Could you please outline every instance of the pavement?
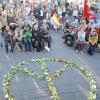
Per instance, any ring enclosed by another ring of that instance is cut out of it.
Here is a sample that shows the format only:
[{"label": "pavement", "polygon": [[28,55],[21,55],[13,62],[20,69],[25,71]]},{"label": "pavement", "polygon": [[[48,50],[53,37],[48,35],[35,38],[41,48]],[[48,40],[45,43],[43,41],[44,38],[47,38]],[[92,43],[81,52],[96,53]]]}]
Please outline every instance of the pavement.
[{"label": "pavement", "polygon": [[[4,97],[2,88],[3,83],[3,79],[4,75],[10,71],[11,67],[24,60],[25,61],[35,58],[48,58],[55,57],[59,58],[62,57],[68,60],[75,62],[81,66],[85,66],[88,70],[89,69],[92,74],[93,74],[97,84],[97,99],[95,100],[100,100],[100,53],[98,52],[93,56],[88,55],[87,52],[83,53],[84,54],[76,53],[75,54],[75,50],[72,48],[68,47],[64,44],[64,40],[62,38],[63,34],[62,31],[59,30],[59,32],[55,32],[52,30],[51,29],[50,33],[52,37],[52,50],[49,52],[44,53],[40,52],[36,53],[32,53],[28,52],[29,53],[21,52],[20,52],[17,50],[13,53],[6,54],[4,48],[0,48],[0,100],[5,100]],[[77,70],[73,68],[69,68],[66,72],[65,71],[59,79],[55,79],[54,82],[59,94],[61,98],[61,100],[87,100],[87,99],[89,95],[89,84],[82,74]],[[11,82],[11,93],[15,96],[15,100],[50,100],[50,94],[47,89],[47,83],[44,81],[40,81],[33,78],[30,78],[26,77],[20,73],[17,73]],[[62,64],[55,62],[53,63],[49,62],[45,64],[47,64],[51,72],[53,72],[60,68]],[[40,71],[40,66],[36,63],[32,64],[28,65],[30,66],[24,66],[32,70],[34,70],[42,75],[43,74],[41,70]]]}]

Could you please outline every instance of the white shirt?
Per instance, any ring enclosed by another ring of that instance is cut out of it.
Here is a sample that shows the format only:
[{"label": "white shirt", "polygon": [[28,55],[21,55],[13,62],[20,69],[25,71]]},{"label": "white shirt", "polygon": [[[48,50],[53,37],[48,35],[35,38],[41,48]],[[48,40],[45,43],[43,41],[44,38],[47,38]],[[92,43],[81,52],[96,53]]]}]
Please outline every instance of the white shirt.
[{"label": "white shirt", "polygon": [[48,0],[48,3],[51,3],[51,0]]},{"label": "white shirt", "polygon": [[63,10],[64,13],[66,10],[66,8],[64,6],[62,10]]},{"label": "white shirt", "polygon": [[79,31],[78,34],[78,40],[82,41],[86,41],[85,40],[86,33],[81,31]]},{"label": "white shirt", "polygon": [[26,7],[26,11],[27,15],[30,13],[31,9],[30,7]]},{"label": "white shirt", "polygon": [[73,11],[73,16],[77,16],[78,18],[78,9],[74,10]]},{"label": "white shirt", "polygon": [[58,8],[58,15],[62,15],[62,9],[60,8]]},{"label": "white shirt", "polygon": [[40,16],[43,16],[43,10],[40,10]]}]

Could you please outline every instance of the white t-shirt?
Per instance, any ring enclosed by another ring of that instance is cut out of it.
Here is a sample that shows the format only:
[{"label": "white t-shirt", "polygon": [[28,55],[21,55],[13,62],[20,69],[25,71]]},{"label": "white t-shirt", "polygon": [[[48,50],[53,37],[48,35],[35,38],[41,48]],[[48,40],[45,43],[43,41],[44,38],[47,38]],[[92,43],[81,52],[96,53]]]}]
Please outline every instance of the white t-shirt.
[{"label": "white t-shirt", "polygon": [[51,0],[48,0],[48,3],[51,3]]},{"label": "white t-shirt", "polygon": [[62,9],[60,8],[58,8],[58,15],[62,15]]},{"label": "white t-shirt", "polygon": [[43,16],[43,10],[40,10],[40,16]]},{"label": "white t-shirt", "polygon": [[64,13],[66,10],[66,8],[64,6],[62,10]]},{"label": "white t-shirt", "polygon": [[30,13],[31,9],[31,7],[26,7],[26,11],[27,15]]},{"label": "white t-shirt", "polygon": [[76,9],[77,10],[73,10],[73,16],[79,17],[78,16],[78,10]]},{"label": "white t-shirt", "polygon": [[83,41],[84,43],[85,39],[86,33],[81,31],[79,31],[78,34],[78,40]]}]

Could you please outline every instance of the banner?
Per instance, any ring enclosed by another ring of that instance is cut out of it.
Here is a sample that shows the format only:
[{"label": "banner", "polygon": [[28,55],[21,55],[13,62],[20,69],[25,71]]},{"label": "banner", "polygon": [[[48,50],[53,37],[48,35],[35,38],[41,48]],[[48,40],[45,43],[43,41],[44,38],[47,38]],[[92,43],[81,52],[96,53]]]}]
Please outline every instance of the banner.
[{"label": "banner", "polygon": [[87,0],[84,0],[84,13],[83,13],[85,18],[89,19],[91,17],[89,15],[90,9],[87,3]]},{"label": "banner", "polygon": [[58,17],[56,13],[54,13],[53,18],[54,21],[59,28],[61,25],[60,19]]}]

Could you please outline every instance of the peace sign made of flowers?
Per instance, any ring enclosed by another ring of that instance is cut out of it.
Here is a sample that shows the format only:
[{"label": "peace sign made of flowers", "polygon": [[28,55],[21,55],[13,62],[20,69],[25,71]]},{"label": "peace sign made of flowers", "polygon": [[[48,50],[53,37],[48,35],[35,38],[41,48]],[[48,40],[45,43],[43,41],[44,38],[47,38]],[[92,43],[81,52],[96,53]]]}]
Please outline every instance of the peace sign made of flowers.
[{"label": "peace sign made of flowers", "polygon": [[[12,79],[17,72],[21,72],[22,73],[26,76],[29,77],[33,77],[38,80],[42,80],[47,81],[48,89],[48,90],[51,94],[51,98],[49,99],[54,100],[61,100],[60,96],[59,96],[56,88],[53,82],[53,81],[55,78],[59,78],[62,74],[64,72],[68,69],[67,68],[73,67],[77,69],[85,76],[88,81],[90,86],[90,90],[88,100],[96,100],[96,83],[92,75],[88,70],[83,67],[81,67],[74,63],[63,59],[64,58],[43,58],[41,59],[33,59],[29,61],[23,61],[23,62],[18,64],[14,67],[12,67],[10,72],[4,76],[3,87],[3,92],[6,99],[7,100],[14,100],[14,96],[11,95],[10,90],[10,83]],[[51,75],[49,72],[49,69],[45,63],[45,62],[49,62],[47,61],[54,62],[52,61],[56,62],[60,62],[64,63],[63,67],[62,67]],[[36,71],[28,70],[27,68],[23,68],[22,65],[29,64],[34,63],[32,62],[36,62],[39,63],[44,74],[44,76],[41,75],[35,72]]]}]

